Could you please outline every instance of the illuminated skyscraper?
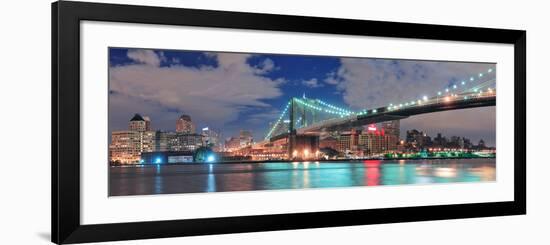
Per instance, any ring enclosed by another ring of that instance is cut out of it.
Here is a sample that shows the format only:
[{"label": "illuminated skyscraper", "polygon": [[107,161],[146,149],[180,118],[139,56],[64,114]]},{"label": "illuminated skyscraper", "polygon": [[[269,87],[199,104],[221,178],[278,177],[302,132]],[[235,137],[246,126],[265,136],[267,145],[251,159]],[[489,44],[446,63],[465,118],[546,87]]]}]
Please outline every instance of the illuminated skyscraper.
[{"label": "illuminated skyscraper", "polygon": [[396,151],[399,143],[400,135],[400,120],[394,120],[392,121],[382,122],[381,125],[384,132],[385,137],[384,137],[386,142],[383,143],[386,145],[386,151]]},{"label": "illuminated skyscraper", "polygon": [[148,117],[144,117],[148,119],[149,120],[145,120],[141,115],[136,113],[130,120],[129,125],[129,130],[134,131],[139,131],[141,132],[150,130],[150,121]]},{"label": "illuminated skyscraper", "polygon": [[352,130],[345,132],[343,132],[339,135],[338,140],[338,149],[336,149],[340,152],[345,152],[343,153],[357,151],[358,143],[358,139],[359,133],[356,129],[352,129]]},{"label": "illuminated skyscraper", "polygon": [[195,131],[195,126],[192,121],[190,116],[188,115],[183,114],[177,119],[176,124],[176,132],[181,133],[189,134],[193,134],[197,131]]},{"label": "illuminated skyscraper", "polygon": [[399,139],[400,135],[400,120],[391,120],[393,121],[389,121],[383,122],[382,121],[381,126],[385,132],[386,135],[392,135]]},{"label": "illuminated skyscraper", "polygon": [[[395,136],[396,131],[391,131],[395,129],[386,125],[390,130],[391,134],[387,134],[383,124],[382,128],[378,128],[375,124],[371,124],[366,127],[359,136],[358,148],[362,151],[364,155],[373,155],[397,151],[397,147],[398,139],[396,135]],[[392,126],[396,126],[393,123]]]},{"label": "illuminated skyscraper", "polygon": [[110,162],[114,162],[122,164],[131,164],[138,163],[142,152],[151,152],[155,150],[155,142],[156,132],[150,130],[150,121],[144,119],[140,114],[135,114],[130,120],[128,126],[129,130],[117,131],[113,131],[111,135],[111,143],[109,146],[109,154]]},{"label": "illuminated skyscraper", "polygon": [[203,127],[201,133],[203,137],[203,144],[209,146],[213,147],[216,151],[218,151],[222,149],[222,143],[220,140],[221,137],[219,133],[212,129],[208,127]]}]

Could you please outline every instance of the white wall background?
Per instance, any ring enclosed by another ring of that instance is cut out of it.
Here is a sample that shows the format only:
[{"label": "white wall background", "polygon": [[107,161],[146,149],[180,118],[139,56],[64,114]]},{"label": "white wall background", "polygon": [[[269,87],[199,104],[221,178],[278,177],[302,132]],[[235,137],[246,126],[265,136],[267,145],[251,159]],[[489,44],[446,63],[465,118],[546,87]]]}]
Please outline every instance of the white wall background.
[{"label": "white wall background", "polygon": [[[106,243],[107,244],[296,244],[300,243],[317,244],[353,243],[362,244],[370,243],[397,244],[401,243],[446,244],[548,244],[550,240],[547,233],[550,214],[550,162],[544,153],[549,136],[544,113],[548,111],[545,104],[549,86],[547,72],[550,38],[550,33],[546,23],[550,21],[544,1],[472,1],[468,0],[454,1],[419,0],[413,1],[365,1],[343,0],[334,1],[278,0],[269,1],[223,0],[159,0],[119,0],[123,3],[174,6],[193,8],[319,16],[441,24],[523,29],[528,30],[528,72],[528,110],[527,129],[528,151],[528,216],[486,218],[331,228],[193,237]],[[0,204],[0,244],[48,244],[50,235],[50,28],[50,1],[29,0],[25,1],[12,1],[3,5],[0,20],[1,63],[0,82],[1,127],[0,146],[3,166],[0,170],[0,189],[2,197]]]}]

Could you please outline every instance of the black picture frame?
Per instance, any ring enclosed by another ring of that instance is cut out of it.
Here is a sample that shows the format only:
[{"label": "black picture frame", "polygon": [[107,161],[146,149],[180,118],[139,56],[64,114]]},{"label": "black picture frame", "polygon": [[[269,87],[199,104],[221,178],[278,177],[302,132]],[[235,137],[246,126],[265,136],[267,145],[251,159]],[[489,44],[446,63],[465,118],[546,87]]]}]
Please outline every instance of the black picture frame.
[{"label": "black picture frame", "polygon": [[[63,1],[52,4],[52,170],[52,218],[51,222],[52,242],[58,244],[202,235],[327,227],[465,218],[526,214],[526,31],[514,30],[375,21],[248,13],[156,7]],[[514,201],[374,209],[230,217],[87,225],[80,223],[80,40],[80,22],[86,20],[99,21],[209,27],[295,32],[444,40],[474,42],[514,44],[514,87],[515,91],[514,140],[515,153],[514,164]]]}]

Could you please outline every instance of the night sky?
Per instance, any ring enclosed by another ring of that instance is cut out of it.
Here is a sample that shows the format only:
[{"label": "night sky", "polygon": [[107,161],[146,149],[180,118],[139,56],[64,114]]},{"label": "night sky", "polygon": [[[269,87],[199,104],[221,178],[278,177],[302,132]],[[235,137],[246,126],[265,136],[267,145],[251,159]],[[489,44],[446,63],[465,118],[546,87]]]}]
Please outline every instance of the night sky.
[{"label": "night sky", "polygon": [[[319,98],[331,104],[356,111],[364,109],[386,106],[390,103],[396,104],[418,99],[425,95],[429,97],[446,88],[467,79],[467,86],[472,86],[494,78],[495,71],[480,77],[476,75],[496,68],[494,63],[439,62],[431,61],[313,56],[231,53],[115,48],[110,48],[109,57],[109,131],[127,129],[128,120],[136,113],[150,117],[155,130],[175,131],[175,120],[182,114],[190,115],[197,128],[208,127],[221,131],[224,138],[237,135],[240,129],[252,130],[255,140],[262,140],[268,131],[269,122],[275,121],[291,97]],[[494,145],[496,114],[495,106],[418,115],[401,121],[402,138],[406,130],[416,128],[433,137],[439,132],[448,137],[452,135],[464,136],[476,143],[482,138],[490,146]],[[475,76],[475,81],[469,81],[470,76]]]}]

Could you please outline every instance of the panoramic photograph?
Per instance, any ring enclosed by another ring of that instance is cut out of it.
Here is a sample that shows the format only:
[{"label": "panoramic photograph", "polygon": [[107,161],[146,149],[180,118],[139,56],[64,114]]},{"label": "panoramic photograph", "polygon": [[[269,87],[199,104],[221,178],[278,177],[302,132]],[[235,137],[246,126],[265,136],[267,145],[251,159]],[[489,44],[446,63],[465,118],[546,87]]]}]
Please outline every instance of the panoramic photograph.
[{"label": "panoramic photograph", "polygon": [[354,187],[375,188],[391,185],[429,185],[474,182],[496,182],[496,63],[473,62],[300,55],[294,54],[272,54],[109,47],[109,97],[109,131],[107,136],[109,144],[109,196],[115,196],[252,191]]}]

